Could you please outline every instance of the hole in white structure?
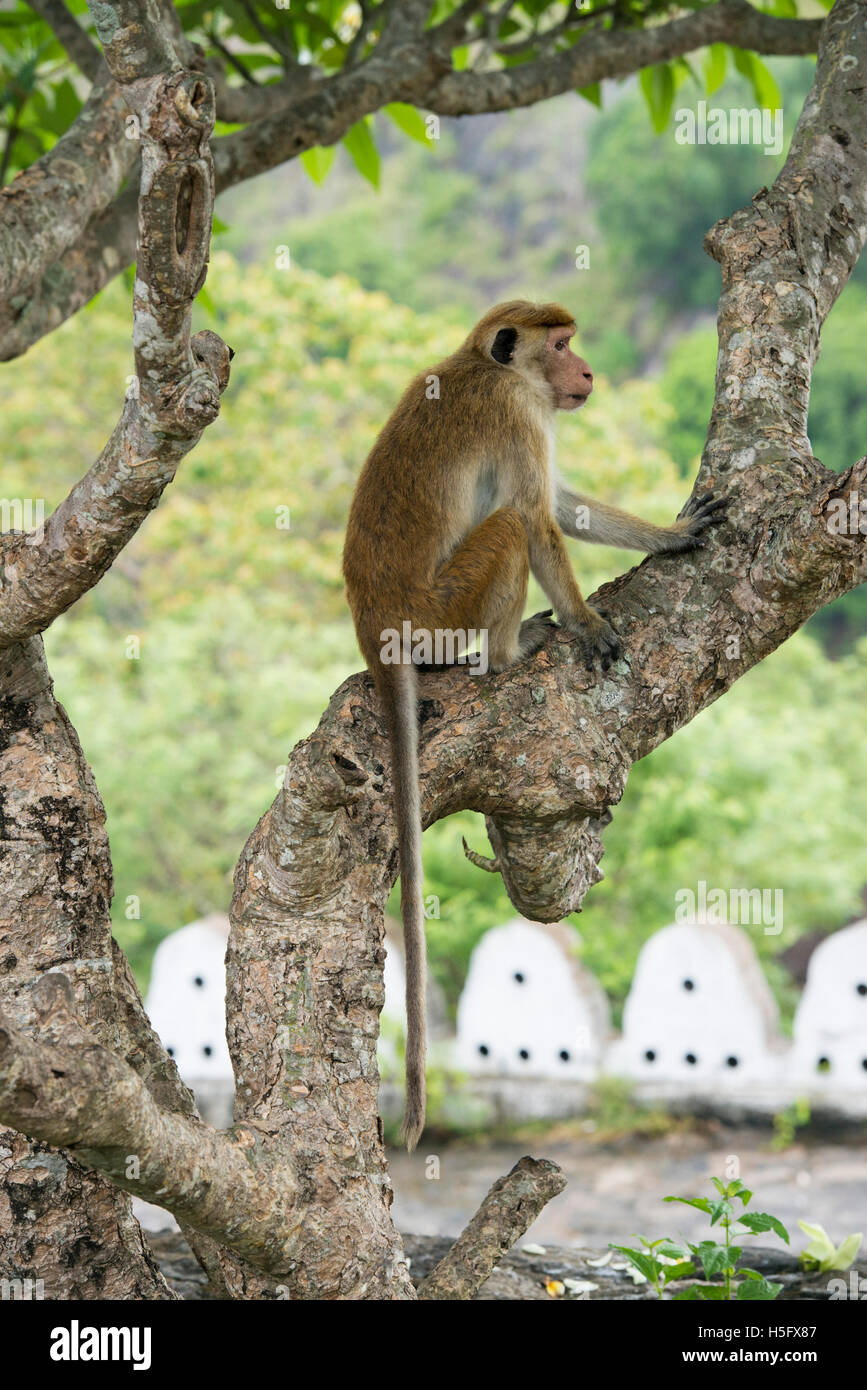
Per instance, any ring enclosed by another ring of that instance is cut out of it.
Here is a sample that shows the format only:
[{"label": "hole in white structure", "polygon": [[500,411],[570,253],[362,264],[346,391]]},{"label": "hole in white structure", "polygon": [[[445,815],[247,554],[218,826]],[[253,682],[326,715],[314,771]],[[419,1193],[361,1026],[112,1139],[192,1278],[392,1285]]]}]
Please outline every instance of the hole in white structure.
[{"label": "hole in white structure", "polygon": [[826,1073],[831,1070],[831,1059],[824,1055],[817,1058],[816,1068],[818,1072]]},{"label": "hole in white structure", "polygon": [[173,1058],[175,1054],[175,1051],[173,1047],[170,1046],[166,1048],[168,1056]]},{"label": "hole in white structure", "polygon": [[694,1065],[697,1063],[698,1059],[696,1054],[692,1052],[687,1052],[685,1055],[685,1061],[690,1065]]},{"label": "hole in white structure", "polygon": [[863,1070],[867,1071],[867,1057],[862,1058],[861,1065]]},{"label": "hole in white structure", "polygon": [[859,996],[867,996],[867,983],[859,982],[856,986],[856,991]]},{"label": "hole in white structure", "polygon": [[736,1068],[739,1064],[739,1058],[735,1055],[729,1055],[726,1059],[726,1065],[731,1068]]},{"label": "hole in white structure", "polygon": [[[576,933],[564,924],[544,925],[518,919],[488,931],[472,953],[470,968],[458,1007],[456,1061],[470,1073],[549,1077],[560,1083],[568,1076],[577,1081],[585,1073],[588,1078],[597,1072],[603,1040],[609,1032],[607,1001],[597,982],[579,963],[574,954]],[[488,1052],[479,1050],[483,1042]]]},{"label": "hole in white structure", "polygon": [[202,1048],[203,1053],[206,1057],[210,1057],[213,1053],[213,1049],[211,1045],[205,1044]]},{"label": "hole in white structure", "polygon": [[478,1051],[481,1056],[485,1057],[489,1056],[489,1047],[483,1043],[478,1046]]},{"label": "hole in white structure", "polygon": [[195,976],[193,981],[194,985],[200,988],[204,987],[205,981],[203,977],[199,975]]},{"label": "hole in white structure", "polygon": [[655,1050],[651,1049],[647,1049],[644,1054],[645,1060],[649,1063],[655,1062],[657,1054]]},{"label": "hole in white structure", "polygon": [[690,992],[695,989],[695,982],[691,978],[687,978],[682,981],[682,986],[685,991]]}]

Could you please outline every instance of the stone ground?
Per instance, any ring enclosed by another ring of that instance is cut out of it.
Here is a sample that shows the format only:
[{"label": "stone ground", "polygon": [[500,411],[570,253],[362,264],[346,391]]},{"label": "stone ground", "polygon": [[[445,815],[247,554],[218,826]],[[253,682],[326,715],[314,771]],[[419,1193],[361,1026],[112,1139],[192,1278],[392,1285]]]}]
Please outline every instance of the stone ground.
[{"label": "stone ground", "polygon": [[[863,1131],[803,1138],[780,1153],[771,1149],[768,1127],[730,1126],[706,1120],[659,1136],[603,1141],[574,1123],[528,1139],[496,1143],[426,1143],[416,1156],[393,1150],[389,1158],[395,1190],[394,1216],[405,1241],[416,1283],[428,1273],[469,1219],[492,1183],[526,1153],[555,1160],[564,1170],[569,1186],[546,1209],[513,1251],[501,1261],[478,1297],[483,1300],[550,1300],[551,1280],[577,1280],[581,1295],[592,1300],[638,1300],[655,1297],[648,1287],[635,1286],[617,1256],[600,1266],[609,1241],[631,1245],[633,1233],[696,1240],[710,1234],[706,1217],[690,1208],[663,1204],[664,1195],[706,1195],[709,1177],[740,1165],[737,1174],[755,1193],[751,1209],[775,1214],[792,1233],[791,1253],[772,1232],[744,1242],[751,1250],[749,1263],[783,1284],[781,1300],[828,1299],[832,1275],[803,1275],[794,1256],[808,1241],[797,1225],[798,1218],[823,1225],[837,1244],[852,1231],[867,1230],[867,1139]],[[163,1211],[135,1203],[142,1224],[153,1232],[154,1251],[169,1281],[181,1297],[196,1300],[207,1296],[203,1275],[178,1231],[165,1229],[172,1222]],[[856,1270],[867,1288],[867,1247],[861,1248]]]},{"label": "stone ground", "polygon": [[[823,1225],[837,1244],[852,1231],[867,1231],[867,1137],[864,1133],[799,1141],[780,1153],[771,1150],[768,1128],[729,1127],[709,1122],[688,1131],[641,1139],[633,1137],[608,1143],[552,1130],[547,1137],[497,1144],[425,1143],[415,1155],[392,1151],[389,1163],[395,1190],[394,1216],[399,1229],[424,1235],[457,1236],[493,1182],[525,1154],[552,1159],[562,1167],[569,1183],[565,1191],[546,1207],[522,1243],[604,1248],[608,1242],[631,1243],[627,1238],[637,1231],[650,1238],[666,1235],[694,1240],[708,1234],[707,1217],[689,1207],[662,1203],[665,1195],[706,1196],[711,1174],[724,1175],[727,1158],[739,1162],[738,1176],[755,1194],[750,1208],[775,1214],[790,1231],[792,1251],[800,1251],[808,1241],[797,1225],[798,1218]],[[761,1245],[784,1250],[784,1244],[772,1234],[761,1234]],[[438,1160],[439,1178],[425,1176],[435,1168],[430,1156]]]}]

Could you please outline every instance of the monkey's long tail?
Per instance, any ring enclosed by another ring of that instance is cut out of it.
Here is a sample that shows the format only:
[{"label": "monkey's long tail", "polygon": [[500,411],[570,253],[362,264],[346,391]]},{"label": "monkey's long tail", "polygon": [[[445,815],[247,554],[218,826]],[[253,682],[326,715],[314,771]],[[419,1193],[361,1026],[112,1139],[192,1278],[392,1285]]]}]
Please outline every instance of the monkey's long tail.
[{"label": "monkey's long tail", "polygon": [[401,885],[401,911],[404,936],[407,1030],[406,1055],[406,1105],[401,1135],[410,1153],[415,1147],[424,1127],[426,1102],[426,948],[423,900],[422,834],[418,766],[417,676],[413,665],[403,664],[390,669],[386,695],[389,705],[394,805],[398,833]]}]

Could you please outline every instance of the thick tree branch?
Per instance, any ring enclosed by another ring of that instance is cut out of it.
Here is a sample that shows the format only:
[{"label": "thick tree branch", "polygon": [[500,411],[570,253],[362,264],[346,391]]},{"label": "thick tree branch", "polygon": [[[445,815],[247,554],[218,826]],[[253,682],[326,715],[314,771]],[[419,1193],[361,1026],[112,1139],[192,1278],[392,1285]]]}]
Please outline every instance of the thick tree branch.
[{"label": "thick tree branch", "polygon": [[0,361],[13,360],[80,310],[123,269],[134,261],[138,230],[137,218],[140,172],[134,169],[128,186],[113,204],[91,221],[74,244],[58,261],[50,265],[38,283],[0,303]]},{"label": "thick tree branch", "polygon": [[114,79],[123,86],[174,71],[182,66],[174,39],[180,32],[180,23],[171,24],[168,8],[159,0],[88,0],[88,4],[103,50],[105,61]]},{"label": "thick tree branch", "polygon": [[130,1193],[165,1207],[197,1229],[216,1238],[230,1240],[234,1249],[274,1275],[284,1274],[290,1261],[288,1233],[298,1227],[298,1193],[292,1170],[270,1161],[257,1134],[251,1128],[219,1133],[192,1117],[160,1108],[138,1074],[115,1054],[91,1040],[74,1017],[72,991],[63,973],[44,973],[31,989],[41,1028],[36,1041],[0,1013],[0,1121],[67,1152]]},{"label": "thick tree branch", "polygon": [[0,191],[0,302],[16,304],[17,298],[81,237],[90,220],[113,202],[138,157],[138,143],[125,138],[125,120],[129,112],[122,93],[106,72],[105,81],[94,86],[73,125],[52,149]]},{"label": "thick tree branch", "polygon": [[525,1233],[547,1203],[565,1189],[566,1181],[561,1170],[553,1162],[523,1157],[509,1173],[493,1184],[475,1215],[447,1254],[420,1285],[418,1293],[419,1300],[463,1301],[472,1299],[492,1273],[498,1261]]},{"label": "thick tree branch", "polygon": [[449,72],[422,95],[409,95],[415,84],[411,75],[404,100],[414,100],[440,115],[459,116],[521,107],[609,78],[624,76],[719,41],[766,54],[796,55],[816,52],[823,20],[782,20],[762,13],[741,0],[722,0],[717,4],[666,23],[628,30],[610,28],[589,34],[568,50],[523,64],[484,72]]},{"label": "thick tree branch", "polygon": [[[119,423],[99,460],[50,517],[42,535],[6,535],[0,543],[0,645],[9,645],[44,629],[62,611],[95,584],[156,503],[183,458],[218,412],[220,394],[228,382],[229,351],[216,335],[206,331],[190,341],[191,306],[206,276],[214,193],[209,141],[214,119],[213,92],[206,76],[174,67],[171,73],[134,78],[123,90],[140,121],[142,160],[133,332],[136,370]],[[117,74],[151,73],[158,59],[171,60],[161,48],[148,49],[148,24],[138,25],[124,3],[118,8],[123,22],[113,31],[101,11],[103,30],[113,34],[106,53]]]}]

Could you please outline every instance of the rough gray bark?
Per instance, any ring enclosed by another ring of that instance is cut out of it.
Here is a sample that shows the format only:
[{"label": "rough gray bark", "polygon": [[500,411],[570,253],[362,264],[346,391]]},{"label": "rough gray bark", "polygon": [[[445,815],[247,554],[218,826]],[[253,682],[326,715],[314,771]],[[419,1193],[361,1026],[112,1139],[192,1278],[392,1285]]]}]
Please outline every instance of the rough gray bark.
[{"label": "rough gray bark", "polygon": [[[390,102],[405,101],[445,117],[513,109],[688,53],[717,41],[768,54],[815,53],[822,21],[777,19],[754,9],[743,0],[722,0],[706,9],[644,28],[602,28],[596,19],[574,47],[500,70],[452,71],[451,50],[471,38],[478,15],[492,16],[499,6],[483,2],[462,5],[443,22],[424,28],[431,4],[402,2],[387,9],[372,46],[360,43],[343,68],[333,75],[312,66],[292,64],[281,80],[269,86],[232,86],[213,61],[206,65],[216,87],[218,117],[246,127],[212,142],[218,193],[313,148],[338,142],[354,123]],[[131,199],[103,180],[86,207],[72,178],[70,207],[63,187],[49,192],[38,184],[42,159],[0,192],[0,246],[6,221],[17,215],[39,226],[41,235],[0,293],[0,361],[14,357],[78,310],[133,258],[135,209]],[[189,69],[205,69],[204,56],[183,36],[172,5],[155,6],[150,24],[159,43],[164,32],[178,61]],[[41,11],[77,62],[80,45],[59,20],[60,0],[41,0]],[[576,10],[568,26],[583,29],[589,22]],[[373,13],[361,36],[369,36],[375,27]],[[65,245],[52,245],[61,239],[53,224],[64,228]],[[67,138],[75,140],[84,111]],[[94,66],[89,54],[82,60],[84,72]],[[120,125],[111,139],[122,142]]]},{"label": "rough gray bark", "polygon": [[[113,76],[127,84],[104,89],[121,128],[121,96],[141,120],[145,178],[139,203],[139,269],[134,308],[137,390],[130,392],[112,439],[93,468],[49,519],[42,534],[0,536],[0,1006],[6,1055],[11,1036],[22,1040],[22,1057],[33,1035],[49,1040],[61,1022],[50,988],[68,982],[70,1016],[93,1048],[104,1047],[162,1107],[194,1118],[193,1100],[151,1030],[126,962],[113,946],[110,931],[111,868],[102,804],[73,729],[55,700],[38,633],[98,579],[162,494],[180,460],[215,414],[228,376],[228,350],[213,333],[189,337],[191,304],[206,271],[213,195],[209,140],[214,114],[207,81],[178,69],[147,74],[148,50],[134,34],[128,36],[129,59],[118,58]],[[123,1192],[69,1154],[56,1152],[7,1129],[0,1136],[0,1276],[43,1279],[47,1297],[169,1298],[171,1293],[150,1256]],[[27,1108],[32,1094],[17,1067],[5,1123],[16,1124],[17,1106]],[[5,243],[12,257],[28,224],[23,210]],[[218,1278],[214,1249],[193,1234],[202,1259]],[[193,194],[176,217],[174,191],[188,180]],[[85,163],[75,164],[74,185],[88,197]],[[105,155],[105,175],[114,181],[118,167]],[[92,182],[99,187],[102,156],[97,156]]]},{"label": "rough gray bark", "polygon": [[506,1254],[530,1226],[545,1204],[564,1189],[566,1181],[561,1170],[548,1160],[521,1159],[507,1175],[497,1180],[488,1193],[478,1211],[464,1231],[418,1289],[419,1300],[460,1301],[472,1298],[487,1280],[501,1257]]}]

